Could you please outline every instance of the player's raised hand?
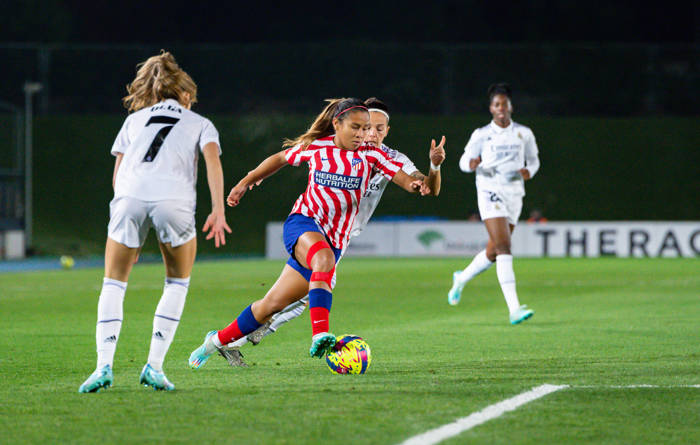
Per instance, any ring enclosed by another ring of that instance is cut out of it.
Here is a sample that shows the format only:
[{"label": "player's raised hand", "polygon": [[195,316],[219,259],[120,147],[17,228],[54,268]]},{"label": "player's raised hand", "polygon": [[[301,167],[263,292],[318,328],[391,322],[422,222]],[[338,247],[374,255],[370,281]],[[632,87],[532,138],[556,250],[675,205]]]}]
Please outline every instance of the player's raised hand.
[{"label": "player's raised hand", "polygon": [[436,166],[439,166],[445,159],[445,152],[444,147],[446,140],[445,136],[443,135],[439,144],[437,145],[434,139],[431,141],[430,156],[431,163]]},{"label": "player's raised hand", "polygon": [[227,198],[227,204],[232,207],[234,207],[239,204],[241,199],[246,192],[249,186],[243,185],[242,186],[240,182],[232,189]]},{"label": "player's raised hand", "polygon": [[474,170],[476,169],[478,165],[482,162],[481,156],[476,157],[478,158],[473,158],[469,160],[469,169],[473,171]]},{"label": "player's raised hand", "polygon": [[205,239],[208,240],[214,238],[215,246],[217,248],[225,244],[225,232],[232,233],[231,229],[227,224],[223,210],[219,211],[213,211],[207,218],[202,230],[204,232],[209,231]]}]

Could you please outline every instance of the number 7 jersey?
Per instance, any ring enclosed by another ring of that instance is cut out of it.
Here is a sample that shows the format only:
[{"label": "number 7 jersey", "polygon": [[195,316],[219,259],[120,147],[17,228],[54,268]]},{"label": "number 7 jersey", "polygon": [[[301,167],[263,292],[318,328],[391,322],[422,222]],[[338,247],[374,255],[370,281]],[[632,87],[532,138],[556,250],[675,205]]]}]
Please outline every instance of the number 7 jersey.
[{"label": "number 7 jersey", "polygon": [[199,153],[207,143],[213,142],[220,146],[218,132],[212,123],[207,119],[179,104],[176,100],[168,99],[157,104],[140,110],[128,116],[115,140],[111,153],[116,156],[123,152],[123,157],[117,172],[115,184],[115,197],[127,196],[145,201],[155,201],[175,199],[194,202],[196,198],[197,161]]}]

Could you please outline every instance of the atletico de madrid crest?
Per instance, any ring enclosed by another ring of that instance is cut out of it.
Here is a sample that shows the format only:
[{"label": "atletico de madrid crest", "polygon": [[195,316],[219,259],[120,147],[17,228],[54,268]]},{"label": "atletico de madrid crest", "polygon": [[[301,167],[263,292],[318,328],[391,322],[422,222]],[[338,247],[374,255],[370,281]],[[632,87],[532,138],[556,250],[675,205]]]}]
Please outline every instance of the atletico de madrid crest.
[{"label": "atletico de madrid crest", "polygon": [[362,162],[362,160],[357,158],[353,158],[351,161],[351,168],[354,172],[355,171],[358,169]]}]

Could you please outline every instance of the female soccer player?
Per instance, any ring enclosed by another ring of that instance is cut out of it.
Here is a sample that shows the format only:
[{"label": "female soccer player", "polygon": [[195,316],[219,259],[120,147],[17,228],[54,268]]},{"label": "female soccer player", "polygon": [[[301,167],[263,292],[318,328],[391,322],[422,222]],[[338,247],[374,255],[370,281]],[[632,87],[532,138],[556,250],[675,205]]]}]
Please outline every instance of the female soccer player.
[{"label": "female soccer player", "polygon": [[[438,146],[433,139],[429,154],[431,165],[428,176],[420,172],[412,161],[404,154],[383,144],[389,132],[389,109],[385,102],[373,97],[363,101],[370,114],[370,129],[365,139],[366,144],[380,149],[389,157],[403,164],[401,169],[407,174],[419,180],[423,181],[430,190],[430,195],[435,196],[439,195],[441,178],[440,173],[440,166],[445,158],[444,144],[445,140],[444,135]],[[302,314],[308,301],[308,295],[300,300],[291,304],[275,315],[265,324],[250,334],[228,345],[224,345],[219,351],[232,366],[246,366],[238,349],[249,341],[257,345],[264,336],[274,333],[280,326]],[[389,181],[384,175],[373,173],[366,191],[360,203],[358,212],[350,232],[350,238],[358,236],[364,229],[377,206]]]},{"label": "female soccer player", "polygon": [[297,200],[283,228],[284,243],[290,257],[277,281],[263,298],[251,304],[225,329],[208,333],[203,344],[192,353],[189,360],[190,366],[196,369],[202,366],[212,354],[227,344],[256,330],[274,314],[308,294],[312,329],[311,357],[321,357],[335,344],[335,337],[329,331],[329,313],[332,301],[332,281],[336,262],[345,248],[363,196],[367,190],[374,170],[408,191],[425,194],[429,192],[423,183],[401,171],[401,164],[394,161],[381,150],[362,144],[370,127],[370,113],[362,101],[352,98],[331,100],[306,133],[293,140],[286,140],[284,146],[291,147],[267,158],[236,185],[229,194],[227,203],[235,207],[249,188],[288,164],[295,166],[307,163],[309,167],[308,187]]},{"label": "female soccer player", "polygon": [[494,119],[490,124],[474,131],[460,160],[460,169],[467,173],[475,171],[479,212],[489,235],[486,249],[477,254],[469,265],[462,271],[453,272],[453,286],[448,293],[448,301],[452,306],[459,303],[463,288],[467,282],[496,263],[498,279],[508,307],[510,323],[517,324],[531,317],[534,313],[524,305],[520,305],[517,294],[511,249],[511,235],[517,223],[522,207],[522,199],[525,194],[524,181],[533,177],[539,168],[538,150],[534,135],[530,129],[511,120],[512,109],[510,85],[499,82],[488,89],[489,109]]},{"label": "female soccer player", "polygon": [[112,364],[123,318],[123,302],[129,275],[150,228],[155,229],[166,270],[166,275],[163,293],[155,312],[149,356],[140,376],[140,382],[157,390],[174,390],[174,385],[168,381],[162,369],[164,358],[173,339],[183,310],[196,250],[195,205],[196,162],[200,150],[205,160],[213,210],[203,226],[207,240],[214,238],[216,248],[225,243],[225,231],[230,232],[224,213],[223,175],[219,157],[221,153],[218,132],[209,120],[189,110],[196,101],[197,87],[189,75],[180,68],[170,53],[162,52],[142,63],[133,82],[127,88],[128,94],[122,101],[130,113],[124,123],[110,152],[116,157],[113,180],[114,197],[110,204],[110,219],[105,254],[105,276],[99,300],[96,332],[97,352],[97,369],[80,387],[79,393],[95,392],[113,385]]}]

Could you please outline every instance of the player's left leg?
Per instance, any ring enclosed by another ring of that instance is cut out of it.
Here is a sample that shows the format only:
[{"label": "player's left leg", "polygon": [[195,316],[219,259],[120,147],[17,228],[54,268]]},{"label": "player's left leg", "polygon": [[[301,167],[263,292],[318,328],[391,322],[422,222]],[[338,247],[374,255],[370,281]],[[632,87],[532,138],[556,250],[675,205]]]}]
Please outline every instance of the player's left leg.
[{"label": "player's left leg", "polygon": [[309,280],[309,310],[312,327],[312,341],[309,353],[313,357],[322,358],[330,348],[334,346],[336,339],[334,335],[329,332],[329,318],[332,302],[332,286],[336,262],[341,251],[334,251],[326,240],[323,234],[315,231],[304,233],[299,237],[294,250],[294,256],[302,267],[312,271]]},{"label": "player's left leg", "polygon": [[531,317],[534,313],[525,306],[520,305],[516,289],[516,282],[513,267],[513,257],[511,253],[511,234],[515,226],[503,217],[489,218],[484,221],[491,241],[493,246],[495,256],[498,280],[500,285],[509,310],[509,318],[511,324],[517,324]]},{"label": "player's left leg", "polygon": [[99,298],[97,312],[96,339],[97,365],[95,370],[79,388],[79,392],[84,393],[96,392],[103,388],[109,388],[113,382],[113,361],[123,318],[123,303],[129,276],[139,249],[128,247],[108,237],[105,249],[105,270],[102,288]]}]

